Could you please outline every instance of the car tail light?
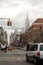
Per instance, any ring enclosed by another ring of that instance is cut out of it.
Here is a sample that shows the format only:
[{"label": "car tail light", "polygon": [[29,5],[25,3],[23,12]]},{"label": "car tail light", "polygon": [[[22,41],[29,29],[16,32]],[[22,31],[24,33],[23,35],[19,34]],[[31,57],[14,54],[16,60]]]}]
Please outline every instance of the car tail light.
[{"label": "car tail light", "polygon": [[37,56],[40,57],[40,52],[37,52]]}]

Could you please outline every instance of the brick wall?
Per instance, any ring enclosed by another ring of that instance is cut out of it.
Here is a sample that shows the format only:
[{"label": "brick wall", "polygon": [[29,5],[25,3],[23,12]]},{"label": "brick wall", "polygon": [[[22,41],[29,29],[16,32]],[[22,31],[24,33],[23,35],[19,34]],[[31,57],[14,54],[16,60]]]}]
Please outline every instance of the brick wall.
[{"label": "brick wall", "polygon": [[[37,37],[39,39],[43,38],[43,34],[42,35],[40,35],[41,32],[43,32],[43,19],[42,18],[39,18],[33,23],[32,26],[28,29],[28,32],[26,34],[29,34],[27,35],[27,40],[29,40],[27,41],[27,44],[28,42],[33,42]],[[40,38],[40,37],[42,37]],[[39,38],[38,37],[39,37]]]}]

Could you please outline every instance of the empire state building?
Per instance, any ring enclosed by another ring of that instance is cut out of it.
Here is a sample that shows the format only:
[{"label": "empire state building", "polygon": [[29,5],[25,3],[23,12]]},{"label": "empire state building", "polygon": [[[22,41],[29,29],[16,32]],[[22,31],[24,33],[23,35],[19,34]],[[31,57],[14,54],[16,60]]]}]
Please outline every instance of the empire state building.
[{"label": "empire state building", "polygon": [[29,28],[29,23],[28,14],[27,12],[27,16],[25,22],[25,30],[28,30]]}]

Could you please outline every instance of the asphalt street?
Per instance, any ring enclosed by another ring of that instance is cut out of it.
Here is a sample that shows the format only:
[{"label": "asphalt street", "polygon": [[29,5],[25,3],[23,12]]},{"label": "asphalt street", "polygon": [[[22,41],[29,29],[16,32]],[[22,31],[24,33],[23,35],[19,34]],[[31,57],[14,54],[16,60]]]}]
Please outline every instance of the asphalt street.
[{"label": "asphalt street", "polygon": [[14,50],[12,51],[7,51],[7,53],[0,52],[0,65],[34,65],[34,64],[27,62],[26,61],[26,56],[25,58],[26,51],[20,50]]},{"label": "asphalt street", "polygon": [[25,61],[21,62],[13,60],[0,60],[0,65],[34,65],[32,63],[28,63]]}]

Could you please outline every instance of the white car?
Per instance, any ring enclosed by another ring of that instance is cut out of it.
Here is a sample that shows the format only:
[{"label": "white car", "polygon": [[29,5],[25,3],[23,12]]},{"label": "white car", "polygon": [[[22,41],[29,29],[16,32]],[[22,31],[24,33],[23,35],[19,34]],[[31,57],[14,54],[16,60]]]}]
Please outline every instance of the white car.
[{"label": "white car", "polygon": [[35,65],[36,64],[38,63],[41,62],[39,63],[43,62],[43,43],[31,43],[33,44],[28,44],[27,46],[26,57],[26,61],[33,61]]}]

